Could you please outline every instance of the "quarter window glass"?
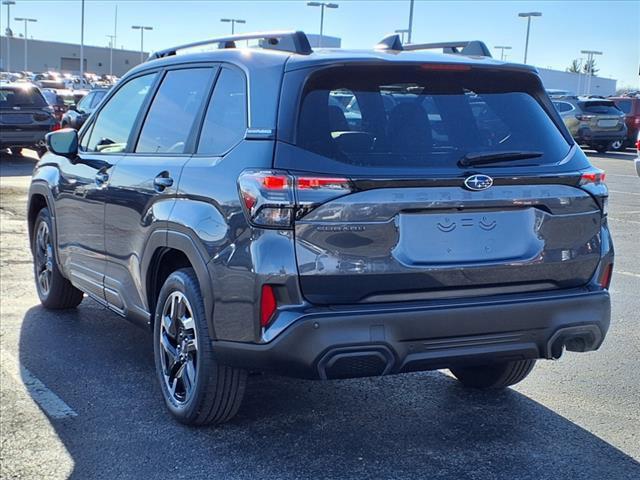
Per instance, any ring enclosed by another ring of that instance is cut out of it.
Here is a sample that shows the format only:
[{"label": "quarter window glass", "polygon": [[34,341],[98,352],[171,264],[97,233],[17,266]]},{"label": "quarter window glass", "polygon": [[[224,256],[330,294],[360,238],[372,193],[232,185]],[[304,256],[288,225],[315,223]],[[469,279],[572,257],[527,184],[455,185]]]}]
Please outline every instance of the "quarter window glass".
[{"label": "quarter window glass", "polygon": [[183,153],[196,116],[209,89],[212,70],[208,68],[197,68],[171,71],[167,73],[152,103],[140,135],[136,149],[136,153]]},{"label": "quarter window glass", "polygon": [[106,92],[107,91],[99,91],[95,92],[94,97],[91,103],[91,108],[94,109],[97,107],[104,96]]},{"label": "quarter window glass", "polygon": [[76,108],[79,112],[86,111],[89,107],[90,106],[95,94],[94,93],[90,93],[84,97],[78,103]]},{"label": "quarter window glass", "polygon": [[90,152],[113,153],[119,153],[125,150],[129,135],[142,105],[157,74],[153,73],[133,79],[121,87],[101,110],[94,124],[86,150]]},{"label": "quarter window glass", "polygon": [[244,137],[247,126],[246,115],[246,87],[243,75],[235,70],[223,69],[217,81],[213,95],[206,114],[200,137],[198,148],[198,153],[204,154],[217,155],[223,154],[236,144]]},{"label": "quarter window glass", "polygon": [[569,103],[565,102],[553,102],[558,112],[562,113],[567,112],[573,110],[574,107]]}]

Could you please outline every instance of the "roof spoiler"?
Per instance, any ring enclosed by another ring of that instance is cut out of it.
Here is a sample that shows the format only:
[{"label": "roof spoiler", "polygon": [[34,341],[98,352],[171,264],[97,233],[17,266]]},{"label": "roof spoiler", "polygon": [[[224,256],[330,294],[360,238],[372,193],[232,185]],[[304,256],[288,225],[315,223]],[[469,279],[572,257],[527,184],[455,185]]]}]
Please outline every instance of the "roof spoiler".
[{"label": "roof spoiler", "polygon": [[312,54],[311,46],[305,33],[301,31],[272,31],[270,32],[260,32],[235,35],[214,38],[206,40],[177,46],[155,52],[149,56],[148,61],[175,55],[179,51],[204,46],[217,44],[219,49],[236,48],[236,41],[260,39],[259,48],[284,51],[304,55]]},{"label": "roof spoiler", "polygon": [[443,53],[450,54],[456,54],[472,56],[492,57],[490,51],[484,42],[478,40],[466,41],[411,44],[403,45],[399,35],[395,34],[391,34],[384,37],[376,46],[377,49],[395,51],[413,51],[422,50],[441,49]]}]

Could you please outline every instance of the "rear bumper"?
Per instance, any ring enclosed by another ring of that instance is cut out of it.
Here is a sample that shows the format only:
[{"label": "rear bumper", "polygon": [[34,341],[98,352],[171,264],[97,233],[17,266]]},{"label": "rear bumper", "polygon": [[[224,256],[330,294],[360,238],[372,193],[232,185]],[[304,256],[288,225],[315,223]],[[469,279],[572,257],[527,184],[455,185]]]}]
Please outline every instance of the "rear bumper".
[{"label": "rear bumper", "polygon": [[618,140],[624,140],[627,135],[627,129],[625,128],[615,131],[596,131],[586,128],[579,130],[575,140],[579,143],[599,143],[612,142]]},{"label": "rear bumper", "polygon": [[51,130],[47,128],[48,129],[36,130],[12,131],[5,128],[3,132],[0,128],[0,144],[8,146],[33,146],[39,144],[45,145],[44,144],[45,135]]},{"label": "rear bumper", "polygon": [[447,368],[454,365],[488,363],[515,359],[560,357],[563,346],[572,351],[590,351],[599,348],[607,332],[610,321],[610,300],[608,291],[576,291],[561,294],[533,294],[507,300],[497,298],[465,301],[427,306],[367,307],[337,310],[329,308],[307,312],[273,340],[265,345],[223,341],[214,341],[214,350],[220,363],[250,369],[273,371],[284,375],[309,378],[345,378]]}]

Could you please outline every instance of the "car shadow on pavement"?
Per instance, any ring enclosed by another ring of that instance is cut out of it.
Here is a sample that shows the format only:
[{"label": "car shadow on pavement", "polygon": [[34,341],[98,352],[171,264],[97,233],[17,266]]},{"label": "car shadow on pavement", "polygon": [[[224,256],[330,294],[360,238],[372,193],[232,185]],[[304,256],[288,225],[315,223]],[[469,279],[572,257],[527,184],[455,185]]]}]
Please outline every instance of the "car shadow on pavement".
[{"label": "car shadow on pavement", "polygon": [[87,298],[77,310],[54,313],[37,306],[30,309],[23,320],[19,346],[21,364],[78,413],[77,417],[49,420],[75,463],[71,479],[172,478],[261,478],[406,478],[453,479],[472,478],[537,479],[601,478],[622,479],[640,478],[640,464],[608,443],[514,389],[498,393],[470,392],[442,372],[417,373],[408,375],[325,382],[286,379],[268,375],[252,375],[239,415],[229,423],[218,427],[190,428],[173,421],[162,403],[154,375],[151,334],[120,319]]},{"label": "car shadow on pavement", "polygon": [[628,149],[627,151],[599,153],[594,151],[590,151],[586,150],[585,152],[588,157],[594,157],[610,159],[617,159],[621,160],[634,161],[636,157],[636,151]]},{"label": "car shadow on pavement", "polygon": [[38,158],[34,156],[29,156],[14,154],[7,151],[0,151],[0,177],[31,176],[36,163],[38,162]]}]

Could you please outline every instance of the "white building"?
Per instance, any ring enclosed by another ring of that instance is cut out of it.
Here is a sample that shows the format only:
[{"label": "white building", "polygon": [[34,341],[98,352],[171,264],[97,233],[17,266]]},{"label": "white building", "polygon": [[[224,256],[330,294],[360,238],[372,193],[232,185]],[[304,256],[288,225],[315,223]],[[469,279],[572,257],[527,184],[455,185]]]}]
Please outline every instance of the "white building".
[{"label": "white building", "polygon": [[589,77],[588,75],[542,68],[538,68],[541,77],[545,88],[550,89],[566,90],[577,95],[587,95],[587,94],[604,96],[615,95],[617,86],[617,80],[596,76]]}]

